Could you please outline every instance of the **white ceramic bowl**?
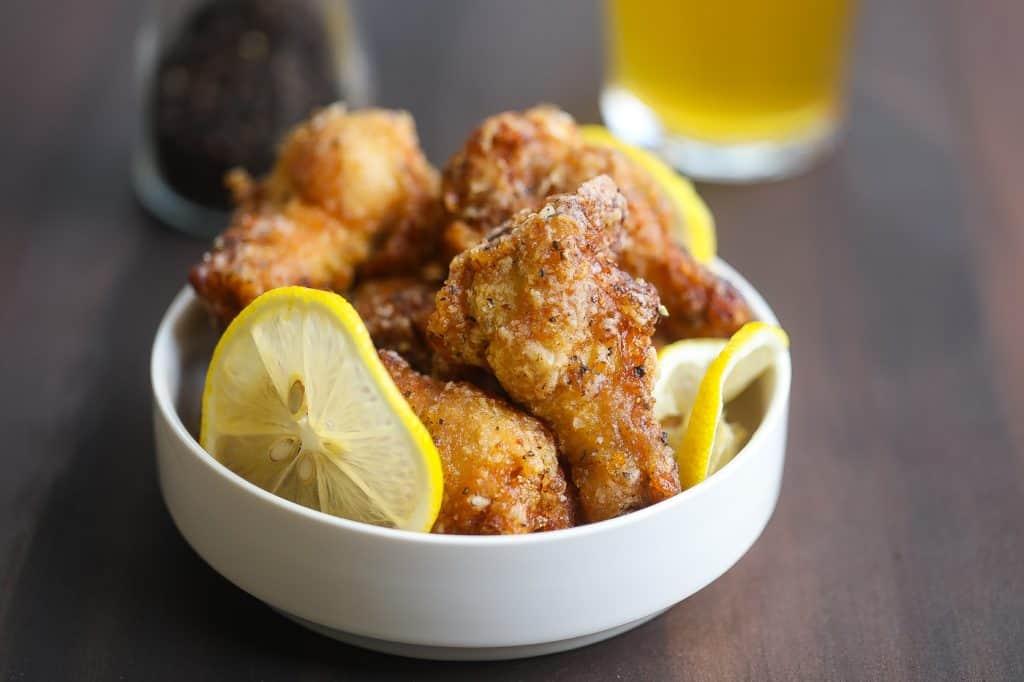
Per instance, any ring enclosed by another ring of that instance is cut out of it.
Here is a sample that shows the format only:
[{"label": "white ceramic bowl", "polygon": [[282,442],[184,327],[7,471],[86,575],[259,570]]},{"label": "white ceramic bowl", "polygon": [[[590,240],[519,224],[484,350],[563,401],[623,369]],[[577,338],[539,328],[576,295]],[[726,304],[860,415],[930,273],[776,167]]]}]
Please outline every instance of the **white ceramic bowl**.
[{"label": "white ceramic bowl", "polygon": [[[329,516],[283,500],[251,484],[224,468],[202,449],[184,424],[196,429],[203,374],[214,342],[205,313],[188,287],[174,299],[157,332],[151,362],[158,471],[164,499],[178,529],[199,555],[230,581],[287,616],[331,637],[375,650],[423,658],[456,659],[513,658],[562,651],[605,639],[649,620],[721,576],[751,547],[768,521],[776,503],[783,469],[791,372],[788,360],[753,386],[747,398],[757,426],[748,444],[730,463],[706,481],[669,500],[616,519],[570,529],[522,536],[445,536],[384,529]],[[720,262],[716,268],[744,294],[760,320],[777,321],[760,295],[732,269]]]}]

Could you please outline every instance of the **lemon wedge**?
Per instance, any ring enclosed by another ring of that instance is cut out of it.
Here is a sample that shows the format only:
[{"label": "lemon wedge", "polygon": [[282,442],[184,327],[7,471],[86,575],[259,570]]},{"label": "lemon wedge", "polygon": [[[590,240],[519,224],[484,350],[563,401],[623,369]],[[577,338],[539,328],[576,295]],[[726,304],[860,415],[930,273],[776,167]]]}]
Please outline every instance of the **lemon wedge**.
[{"label": "lemon wedge", "polygon": [[430,531],[439,510],[443,488],[440,457],[428,433],[399,392],[381,362],[357,313],[342,296],[297,286],[273,289],[256,299],[231,323],[216,346],[208,371],[203,399],[200,444],[218,461],[253,484],[298,504],[343,518],[407,530]]},{"label": "lemon wedge", "polygon": [[707,264],[714,260],[717,248],[716,233],[712,214],[691,183],[672,169],[653,153],[622,141],[601,125],[585,125],[580,127],[583,138],[588,144],[615,148],[624,153],[641,166],[645,168],[671,199],[681,218],[676,224],[678,231],[676,237],[700,263]]},{"label": "lemon wedge", "polygon": [[659,353],[659,368],[654,391],[656,416],[669,433],[669,444],[675,449],[682,487],[686,489],[702,481],[726,464],[741,448],[748,435],[742,425],[727,422],[723,416],[725,405],[739,395],[754,381],[777,362],[781,355],[788,352],[789,340],[785,332],[777,326],[762,322],[752,322],[745,325],[727,341],[719,339],[688,339],[665,346]]}]

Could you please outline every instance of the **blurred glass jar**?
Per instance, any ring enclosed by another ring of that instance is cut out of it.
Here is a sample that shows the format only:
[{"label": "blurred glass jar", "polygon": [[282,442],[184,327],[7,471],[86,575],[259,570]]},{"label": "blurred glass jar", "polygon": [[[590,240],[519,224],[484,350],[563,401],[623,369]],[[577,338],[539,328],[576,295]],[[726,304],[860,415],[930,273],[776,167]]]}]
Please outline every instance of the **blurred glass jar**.
[{"label": "blurred glass jar", "polygon": [[682,172],[696,178],[721,181],[746,181],[785,176],[801,170],[834,143],[843,107],[844,73],[854,0],[733,0],[727,3],[702,0],[607,0],[608,77],[601,103],[603,118],[617,136],[656,150]]},{"label": "blurred glass jar", "polygon": [[279,139],[291,127],[319,107],[341,99],[356,108],[371,101],[370,69],[346,0],[152,0],[137,36],[137,90],[142,118],[133,163],[133,179],[137,195],[144,206],[159,219],[182,231],[205,236],[215,235],[224,229],[232,202],[223,180],[226,171],[238,166],[257,176],[271,169]]}]

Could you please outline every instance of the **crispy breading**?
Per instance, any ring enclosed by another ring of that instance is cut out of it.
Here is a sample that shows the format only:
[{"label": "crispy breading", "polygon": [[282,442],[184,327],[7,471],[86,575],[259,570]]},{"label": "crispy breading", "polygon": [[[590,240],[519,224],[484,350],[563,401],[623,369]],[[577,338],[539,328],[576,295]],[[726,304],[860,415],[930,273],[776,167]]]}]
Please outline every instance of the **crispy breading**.
[{"label": "crispy breading", "polygon": [[382,273],[410,268],[426,259],[426,249],[411,247],[417,241],[430,241],[439,208],[439,179],[419,147],[412,118],[405,112],[374,110],[349,112],[339,105],[325,108],[292,131],[283,142],[277,165],[266,178],[257,182],[237,170],[228,179],[238,206],[226,231],[189,275],[193,286],[223,323],[228,321],[255,297],[274,287],[293,284],[343,291],[350,287],[358,271],[377,252],[372,271]]},{"label": "crispy breading", "polygon": [[561,172],[584,144],[578,130],[570,115],[554,107],[543,105],[521,112],[508,112],[488,118],[470,135],[463,148],[450,159],[443,171],[442,199],[447,221],[443,236],[445,255],[450,259],[479,242],[486,233],[522,209],[538,209],[548,195],[565,191],[568,180]]},{"label": "crispy breading", "polygon": [[380,356],[399,389],[430,434],[440,454],[444,478],[443,506],[431,532],[454,534],[504,534],[525,533],[571,527],[573,523],[573,504],[558,462],[554,439],[539,421],[469,383],[440,381],[416,372],[400,357],[391,351],[381,351]]},{"label": "crispy breading", "polygon": [[257,296],[273,288],[291,285],[303,285],[316,288],[340,290],[349,287],[355,275],[355,264],[366,257],[369,245],[358,234],[345,229],[333,218],[318,208],[296,200],[290,200],[280,205],[261,205],[240,208],[235,214],[229,229],[215,240],[212,248],[190,272],[189,280],[217,318],[225,325]]},{"label": "crispy breading", "polygon": [[653,415],[652,392],[657,357],[651,340],[658,317],[659,299],[653,285],[631,277],[616,266],[614,250],[621,238],[628,204],[608,177],[601,176],[582,185],[576,194],[554,196],[537,214],[525,210],[481,243],[455,257],[427,328],[433,344],[449,362],[489,368],[510,396],[547,424],[555,433],[588,522],[610,518],[675,495],[680,488],[675,460]]},{"label": "crispy breading", "polygon": [[431,204],[438,197],[438,177],[436,171],[425,158],[419,144],[413,119],[407,112],[375,109],[347,112],[342,105],[333,105],[318,112],[308,121],[296,127],[285,139],[276,165],[267,180],[267,197],[273,201],[292,196],[322,208],[350,229],[366,233],[378,233],[381,228],[422,213],[422,204]]},{"label": "crispy breading", "polygon": [[671,340],[695,337],[729,337],[751,318],[751,311],[741,296],[733,287],[696,261],[685,248],[676,241],[677,228],[674,223],[682,219],[664,192],[647,171],[618,150],[587,145],[573,160],[572,173],[580,181],[601,174],[609,175],[627,198],[629,209],[622,246],[619,250],[620,266],[635,277],[643,278],[655,286],[669,314],[658,326],[659,333]]},{"label": "crispy breading", "polygon": [[441,282],[431,282],[411,277],[391,277],[363,281],[354,289],[349,297],[352,304],[361,317],[377,348],[395,350],[420,371],[430,371],[433,352],[427,343],[426,332],[427,321],[435,306],[435,296]]},{"label": "crispy breading", "polygon": [[522,209],[538,210],[550,194],[573,191],[582,183],[600,174],[610,175],[627,199],[629,208],[624,237],[618,252],[621,265],[628,273],[654,283],[669,313],[658,329],[671,339],[699,336],[728,336],[750,319],[749,307],[732,287],[695,261],[676,240],[677,222],[683,219],[647,171],[617,150],[586,144],[571,116],[551,106],[540,106],[520,112],[506,112],[487,119],[472,133],[462,150],[455,154],[444,169],[442,188],[446,224],[442,236],[442,249],[450,258],[482,240],[487,233]]}]

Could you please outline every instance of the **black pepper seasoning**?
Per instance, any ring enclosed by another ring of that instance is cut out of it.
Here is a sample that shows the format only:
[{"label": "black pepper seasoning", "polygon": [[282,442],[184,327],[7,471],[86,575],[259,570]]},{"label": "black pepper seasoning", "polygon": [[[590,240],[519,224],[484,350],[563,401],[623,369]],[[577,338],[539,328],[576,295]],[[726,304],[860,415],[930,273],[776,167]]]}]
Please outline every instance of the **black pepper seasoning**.
[{"label": "black pepper seasoning", "polygon": [[273,163],[277,142],[288,129],[317,109],[342,97],[331,44],[324,28],[324,18],[316,6],[303,0],[212,0],[199,4],[185,19],[180,29],[159,56],[149,95],[148,116],[158,171],[169,186],[184,197],[207,207],[227,208],[231,202],[223,181],[226,171],[240,166],[255,176],[267,172]]}]

